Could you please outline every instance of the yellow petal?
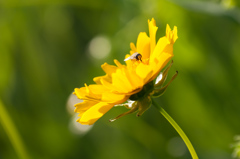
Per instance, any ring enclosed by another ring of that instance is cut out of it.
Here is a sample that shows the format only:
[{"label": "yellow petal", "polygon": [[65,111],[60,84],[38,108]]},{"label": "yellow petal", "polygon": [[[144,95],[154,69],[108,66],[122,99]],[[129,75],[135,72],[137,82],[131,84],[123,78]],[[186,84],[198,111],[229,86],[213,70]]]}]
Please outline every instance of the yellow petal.
[{"label": "yellow petal", "polygon": [[147,43],[143,48],[141,55],[142,55],[142,61],[147,60],[149,60],[150,54],[150,43]]},{"label": "yellow petal", "polygon": [[78,122],[84,125],[91,125],[93,124],[108,111],[114,106],[114,104],[110,104],[105,102],[101,102],[99,103],[98,103],[90,108],[82,114],[80,120],[78,120]]},{"label": "yellow petal", "polygon": [[136,70],[136,74],[142,79],[143,79],[145,85],[148,80],[149,82],[149,80],[152,76],[152,72],[153,72],[150,66],[148,65],[146,65],[142,63],[141,63],[137,66]]},{"label": "yellow petal", "polygon": [[[80,99],[91,99],[96,101],[101,99],[101,94],[105,91],[106,91],[103,86],[99,85],[97,86],[101,86],[101,88],[97,90],[98,89],[94,89],[92,88],[96,86],[91,86],[90,84],[90,87],[85,84],[85,87],[77,88],[74,89],[74,94]],[[96,91],[98,91],[101,90],[101,92],[99,92]],[[97,93],[93,93],[96,92],[98,92]]]},{"label": "yellow petal", "polygon": [[84,100],[86,101],[84,101],[80,103],[75,104],[74,106],[76,107],[74,111],[78,113],[82,113],[81,112],[86,110],[98,103],[99,102]]},{"label": "yellow petal", "polygon": [[165,47],[169,44],[170,44],[169,40],[165,37],[163,37],[159,39],[155,48],[153,52],[150,57],[150,63],[154,61],[154,59],[160,55],[163,51]]},{"label": "yellow petal", "polygon": [[165,53],[173,54],[173,45],[174,43],[177,39],[178,38],[177,33],[177,29],[176,25],[172,31],[168,24],[167,23],[166,32],[166,36],[159,39],[153,53],[152,53],[150,58],[150,62],[153,62],[155,58],[159,56],[162,52],[167,52]]},{"label": "yellow petal", "polygon": [[107,75],[104,76],[94,77],[93,80],[96,84],[101,84],[101,79],[105,77]]},{"label": "yellow petal", "polygon": [[102,85],[108,89],[112,91],[110,92],[117,92],[118,90],[119,89],[115,87],[111,82],[107,81],[106,80],[102,78],[101,81]]},{"label": "yellow petal", "polygon": [[117,104],[120,104],[126,101],[129,97],[129,96],[118,94],[113,93],[109,92],[106,92],[102,94],[102,101],[105,102]]},{"label": "yellow petal", "polygon": [[102,85],[92,84],[94,85],[89,85],[88,89],[89,87],[89,91],[90,89],[92,93],[97,94],[101,94],[105,92],[109,92],[109,89],[108,89]]},{"label": "yellow petal", "polygon": [[144,79],[143,79],[139,76],[136,74],[136,70],[134,69],[127,68],[125,71],[125,73],[127,77],[127,78],[131,84],[132,86],[132,90],[135,90],[143,86],[144,84]]},{"label": "yellow petal", "polygon": [[177,32],[177,28],[178,27],[174,26],[173,33],[173,43],[175,43],[175,42],[178,38]]},{"label": "yellow petal", "polygon": [[174,44],[178,37],[177,34],[177,28],[175,25],[173,31],[171,29],[169,25],[167,23],[166,32],[166,36],[170,43],[173,44]]},{"label": "yellow petal", "polygon": [[112,74],[112,83],[121,93],[126,92],[126,93],[131,91],[132,89],[132,88],[131,84],[126,76],[126,75],[123,69],[119,69],[115,72],[117,73]]},{"label": "yellow petal", "polygon": [[171,37],[170,38],[171,34],[170,36],[171,32],[171,29],[169,25],[167,23],[166,30],[166,36],[169,41],[170,41]]},{"label": "yellow petal", "polygon": [[101,79],[101,82],[104,86],[105,87],[111,90],[111,92],[113,92],[121,94],[127,94],[127,95],[131,94],[132,91],[137,89],[139,90],[138,88],[143,86],[143,80],[136,74],[135,70],[128,68],[124,67],[121,69],[119,69],[116,71],[117,72],[112,74],[112,83],[109,82],[103,79]]},{"label": "yellow petal", "polygon": [[[118,68],[122,68],[126,66],[124,65],[122,65],[118,60],[114,59],[114,63],[116,64]],[[115,70],[115,72],[116,72],[116,71]]]},{"label": "yellow petal", "polygon": [[149,58],[150,52],[150,39],[145,32],[141,32],[138,37],[137,42],[137,52],[141,54],[142,55],[142,59],[146,59]]},{"label": "yellow petal", "polygon": [[102,78],[107,81],[110,82],[111,82],[111,74],[115,72],[117,68],[116,66],[110,65],[106,63],[102,64],[104,65],[101,65],[102,68],[106,74],[106,75],[93,78],[93,81],[97,84],[101,84],[101,80]]},{"label": "yellow petal", "polygon": [[163,50],[163,52],[168,53],[172,55],[173,55],[173,44],[171,43],[172,44],[167,44]]},{"label": "yellow petal", "polygon": [[157,26],[156,28],[156,22],[154,18],[152,18],[151,22],[149,19],[148,21],[149,31],[150,39],[151,53],[152,53],[155,47],[156,43],[156,32],[158,28]]},{"label": "yellow petal", "polygon": [[80,99],[84,98],[87,94],[88,96],[88,94],[85,87],[80,87],[82,88],[75,88],[74,90],[74,94]]},{"label": "yellow petal", "polygon": [[117,67],[113,65],[110,65],[106,63],[105,63],[102,65],[101,66],[105,73],[110,75],[116,71]]},{"label": "yellow petal", "polygon": [[154,70],[153,71],[153,75],[151,79],[152,80],[156,78],[162,69],[163,69],[173,56],[174,55],[164,52],[161,54],[160,55],[160,56],[155,59],[156,65]]},{"label": "yellow petal", "polygon": [[133,52],[130,54],[137,52],[137,50],[134,43],[130,43],[130,45],[131,51],[129,52]]},{"label": "yellow petal", "polygon": [[93,80],[95,83],[100,85],[101,83],[102,85],[101,80],[102,79],[103,79],[111,83],[112,79],[110,75],[108,74],[107,74],[103,76],[94,77]]},{"label": "yellow petal", "polygon": [[134,53],[138,51],[134,51],[130,50],[130,55],[134,54]]}]

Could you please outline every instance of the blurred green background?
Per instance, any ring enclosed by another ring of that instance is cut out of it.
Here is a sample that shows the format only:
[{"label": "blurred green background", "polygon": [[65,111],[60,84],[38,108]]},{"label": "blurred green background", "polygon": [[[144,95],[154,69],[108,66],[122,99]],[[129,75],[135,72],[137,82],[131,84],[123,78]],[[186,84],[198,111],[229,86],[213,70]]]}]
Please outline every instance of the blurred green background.
[{"label": "blurred green background", "polygon": [[[91,84],[94,76],[105,75],[100,66],[105,62],[113,64],[113,58],[123,62],[124,56],[130,50],[129,46],[130,42],[135,42],[140,31],[148,32],[147,20],[154,17],[158,27],[157,38],[164,36],[166,25],[177,26],[179,39],[174,45],[174,64],[170,71],[171,77],[177,69],[180,73],[163,96],[156,100],[176,121],[186,133],[201,159],[232,159],[234,136],[240,134],[240,22],[240,2],[228,0],[196,1],[184,0],[145,0],[141,1],[133,0],[121,0],[117,1],[103,0],[78,0],[43,0],[5,1],[1,0],[0,5],[0,99],[15,125],[30,159],[73,159],[77,158],[86,159],[159,159],[191,159],[190,155],[178,134],[159,112],[153,106],[138,119],[134,114],[126,116],[112,123],[107,121],[126,111],[124,107],[113,108],[91,127],[83,127],[75,121],[77,115],[73,112],[75,99],[71,94],[76,87],[82,87],[84,83]],[[18,156],[4,128],[1,123],[0,130],[0,159],[14,159]]]}]

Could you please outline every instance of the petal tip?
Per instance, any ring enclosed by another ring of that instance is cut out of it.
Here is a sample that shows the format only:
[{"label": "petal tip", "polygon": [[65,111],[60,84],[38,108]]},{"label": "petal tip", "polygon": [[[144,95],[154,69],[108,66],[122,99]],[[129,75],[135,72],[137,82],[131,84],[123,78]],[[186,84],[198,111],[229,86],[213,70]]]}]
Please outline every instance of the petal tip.
[{"label": "petal tip", "polygon": [[166,27],[166,36],[168,40],[171,44],[174,44],[177,39],[178,39],[177,32],[177,28],[175,25],[172,31],[170,27],[168,23],[166,26]]}]

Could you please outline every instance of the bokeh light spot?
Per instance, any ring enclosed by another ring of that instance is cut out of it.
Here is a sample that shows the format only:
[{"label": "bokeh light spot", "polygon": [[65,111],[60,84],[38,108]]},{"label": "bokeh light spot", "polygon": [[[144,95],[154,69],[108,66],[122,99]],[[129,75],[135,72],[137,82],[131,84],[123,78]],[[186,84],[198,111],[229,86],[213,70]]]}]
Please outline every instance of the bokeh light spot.
[{"label": "bokeh light spot", "polygon": [[70,94],[69,98],[68,99],[66,107],[68,112],[70,113],[68,114],[74,115],[75,114],[74,109],[75,109],[74,105],[83,101],[83,100],[77,98],[77,96],[73,94]]},{"label": "bokeh light spot", "polygon": [[169,140],[167,147],[167,150],[170,155],[174,157],[178,157],[182,156],[186,153],[186,149],[187,150],[185,145],[183,141],[180,137],[175,137],[171,139],[170,138],[170,142]]},{"label": "bokeh light spot", "polygon": [[89,48],[89,52],[92,57],[98,59],[102,59],[104,58],[110,53],[111,49],[111,45],[110,41],[106,36],[100,35],[95,37],[90,41]]},{"label": "bokeh light spot", "polygon": [[92,127],[92,125],[83,125],[75,121],[79,118],[77,113],[74,112],[75,107],[73,106],[78,103],[83,102],[83,100],[77,98],[77,96],[73,94],[70,94],[70,95],[67,102],[67,110],[69,113],[69,114],[73,115],[69,123],[69,130],[74,134],[79,135],[83,135],[87,133]]},{"label": "bokeh light spot", "polygon": [[75,114],[72,118],[72,120],[70,120],[69,126],[69,130],[74,134],[79,135],[83,135],[90,131],[93,126],[94,125],[83,125],[75,121],[79,118],[78,115],[79,114]]}]

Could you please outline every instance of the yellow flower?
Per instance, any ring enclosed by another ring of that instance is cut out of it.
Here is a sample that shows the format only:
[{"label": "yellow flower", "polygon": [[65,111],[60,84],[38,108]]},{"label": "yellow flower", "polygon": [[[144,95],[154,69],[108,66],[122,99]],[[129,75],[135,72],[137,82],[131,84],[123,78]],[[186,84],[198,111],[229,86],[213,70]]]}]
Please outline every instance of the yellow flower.
[{"label": "yellow flower", "polygon": [[[90,125],[94,123],[115,105],[121,105],[125,106],[131,110],[118,116],[114,119],[112,121],[124,115],[137,111],[139,111],[138,116],[142,114],[151,104],[151,99],[150,95],[154,97],[161,95],[169,84],[164,87],[162,85],[166,78],[167,73],[171,65],[161,74],[161,79],[154,84],[153,81],[159,74],[162,69],[163,69],[173,56],[173,45],[177,38],[177,27],[171,30],[168,24],[166,30],[166,35],[158,40],[156,44],[156,33],[157,29],[155,19],[148,20],[149,32],[149,37],[145,32],[141,32],[138,36],[136,46],[132,43],[130,43],[131,52],[125,56],[126,61],[126,65],[121,64],[118,60],[113,60],[116,66],[105,63],[101,66],[106,75],[93,78],[95,84],[79,88],[75,88],[74,94],[84,102],[75,105],[75,112],[79,113],[79,118],[77,122]],[[132,56],[140,55],[140,59],[133,58]]]}]

